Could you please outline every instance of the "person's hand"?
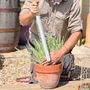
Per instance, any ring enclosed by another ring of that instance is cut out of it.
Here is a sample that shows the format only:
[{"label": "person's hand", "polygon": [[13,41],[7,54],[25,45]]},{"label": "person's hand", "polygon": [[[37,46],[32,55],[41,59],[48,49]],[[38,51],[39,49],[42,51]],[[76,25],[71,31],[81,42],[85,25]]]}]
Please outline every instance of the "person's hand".
[{"label": "person's hand", "polygon": [[35,16],[39,14],[39,1],[37,0],[35,0],[31,2],[27,2],[27,6],[30,8],[30,12],[34,15],[32,16]]},{"label": "person's hand", "polygon": [[52,65],[59,63],[60,61],[61,56],[60,55],[58,52],[50,52],[50,61],[49,62],[45,59],[44,58],[42,64],[45,65],[49,65],[54,64]]}]

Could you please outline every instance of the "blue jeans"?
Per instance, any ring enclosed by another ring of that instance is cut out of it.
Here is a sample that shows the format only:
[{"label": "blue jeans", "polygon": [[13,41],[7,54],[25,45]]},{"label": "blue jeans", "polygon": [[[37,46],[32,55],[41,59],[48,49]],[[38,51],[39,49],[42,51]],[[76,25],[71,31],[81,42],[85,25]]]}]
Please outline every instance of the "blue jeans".
[{"label": "blue jeans", "polygon": [[61,79],[67,79],[65,80],[71,79],[71,73],[73,72],[74,68],[74,55],[71,53],[67,53],[69,54],[64,55],[61,60],[63,67],[63,69],[61,75]]}]

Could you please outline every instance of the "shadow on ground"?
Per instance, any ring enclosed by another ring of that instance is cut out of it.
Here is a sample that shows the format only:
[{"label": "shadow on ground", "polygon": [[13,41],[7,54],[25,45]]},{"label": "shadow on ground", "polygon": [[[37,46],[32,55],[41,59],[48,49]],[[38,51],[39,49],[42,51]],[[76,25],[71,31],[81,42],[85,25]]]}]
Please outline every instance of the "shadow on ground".
[{"label": "shadow on ground", "polygon": [[77,81],[83,79],[90,78],[90,68],[78,66],[76,64],[74,67],[74,71],[72,72],[71,79],[69,80],[63,80],[62,82],[62,79],[59,83],[58,87],[61,87],[67,84],[68,84],[69,81]]},{"label": "shadow on ground", "polygon": [[4,59],[5,59],[3,55],[0,55],[0,70],[4,67],[3,62],[4,64]]},{"label": "shadow on ground", "polygon": [[76,65],[74,70],[72,74],[72,80],[78,80],[83,79],[90,78],[90,68],[78,66]]}]

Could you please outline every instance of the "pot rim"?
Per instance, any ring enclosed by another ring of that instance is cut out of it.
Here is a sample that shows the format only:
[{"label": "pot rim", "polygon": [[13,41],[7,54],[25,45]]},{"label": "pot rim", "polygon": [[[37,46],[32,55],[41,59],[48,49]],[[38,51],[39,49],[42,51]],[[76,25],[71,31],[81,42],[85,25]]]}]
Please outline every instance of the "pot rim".
[{"label": "pot rim", "polygon": [[41,64],[35,64],[35,68],[34,66],[36,72],[39,73],[44,73],[48,74],[52,73],[50,74],[55,73],[60,73],[61,70],[62,72],[62,63],[58,63],[60,64],[53,65],[45,66]]}]

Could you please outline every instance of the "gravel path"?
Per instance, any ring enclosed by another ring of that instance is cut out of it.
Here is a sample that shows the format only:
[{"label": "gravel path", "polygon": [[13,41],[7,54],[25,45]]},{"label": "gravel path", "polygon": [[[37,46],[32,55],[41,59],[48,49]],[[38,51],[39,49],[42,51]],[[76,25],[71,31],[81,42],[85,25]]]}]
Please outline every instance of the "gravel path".
[{"label": "gravel path", "polygon": [[[28,85],[24,83],[18,83],[16,82],[16,78],[28,76],[30,75],[30,65],[31,61],[30,60],[30,56],[26,49],[22,49],[22,50],[14,52],[8,53],[4,53],[0,55],[0,90],[33,90],[38,89],[36,90],[41,90],[39,85],[32,85],[28,84]],[[69,82],[64,85],[63,85],[58,88],[53,90],[69,90],[70,86],[72,89],[70,90],[76,90],[77,87],[75,87],[81,83],[81,69],[82,69],[84,73],[83,78],[88,78],[89,81],[90,75],[90,48],[89,48],[82,46],[79,47],[77,46],[76,45],[72,52],[75,56],[75,69],[73,73],[73,80],[76,80],[74,81]]]}]

